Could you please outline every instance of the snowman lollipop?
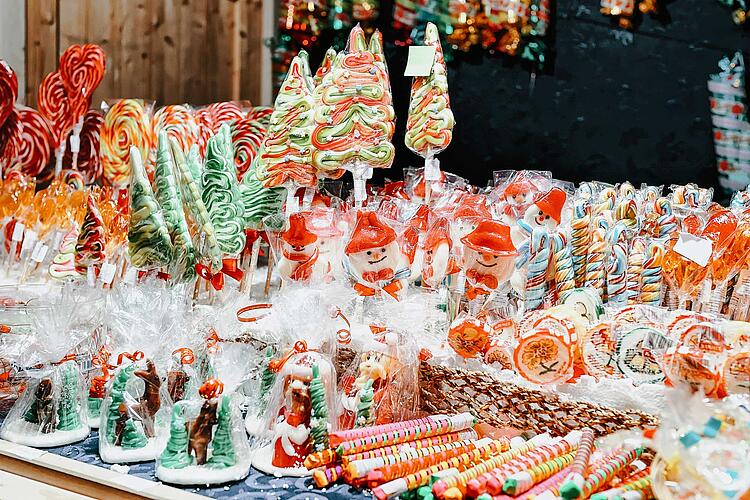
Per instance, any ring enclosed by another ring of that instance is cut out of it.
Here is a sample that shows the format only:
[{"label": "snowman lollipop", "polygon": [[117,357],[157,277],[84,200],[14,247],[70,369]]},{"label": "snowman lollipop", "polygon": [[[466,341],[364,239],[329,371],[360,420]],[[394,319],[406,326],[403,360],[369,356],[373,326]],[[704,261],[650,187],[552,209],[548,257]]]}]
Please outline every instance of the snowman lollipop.
[{"label": "snowman lollipop", "polygon": [[435,289],[439,287],[445,277],[458,271],[458,267],[451,253],[453,245],[450,236],[450,228],[448,219],[444,218],[440,218],[430,227],[426,234],[423,244],[423,258],[422,277],[425,284],[429,287]]},{"label": "snowman lollipop", "polygon": [[396,232],[379,218],[376,212],[368,211],[362,211],[358,213],[355,227],[350,239],[343,252],[348,256],[349,271],[357,281],[354,288],[362,296],[374,296],[381,290],[387,293],[398,301],[405,291],[405,279],[410,273],[409,267],[400,269],[401,265],[405,260],[397,240]]},{"label": "snowman lollipop", "polygon": [[279,259],[278,270],[282,278],[287,281],[309,281],[313,275],[313,271],[316,267],[319,255],[318,236],[307,228],[306,219],[304,213],[295,213],[289,216],[289,228],[280,235],[280,242],[281,249]]},{"label": "snowman lollipop", "polygon": [[511,238],[509,227],[499,222],[491,220],[483,220],[477,225],[476,229],[461,239],[464,245],[463,266],[467,278],[466,298],[470,301],[480,295],[489,295],[510,278],[514,268],[514,262],[517,252]]},{"label": "snowman lollipop", "polygon": [[529,206],[524,213],[523,219],[518,222],[518,227],[514,227],[511,233],[515,247],[519,247],[527,240],[534,228],[543,228],[550,232],[554,232],[561,220],[561,214],[567,198],[566,192],[555,186]]}]

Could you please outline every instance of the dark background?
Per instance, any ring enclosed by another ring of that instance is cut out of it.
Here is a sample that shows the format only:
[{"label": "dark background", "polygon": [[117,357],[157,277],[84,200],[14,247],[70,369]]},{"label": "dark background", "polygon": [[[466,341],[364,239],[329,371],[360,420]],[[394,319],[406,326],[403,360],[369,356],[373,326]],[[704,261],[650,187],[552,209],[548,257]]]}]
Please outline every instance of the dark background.
[{"label": "dark background", "polygon": [[[467,54],[457,53],[448,67],[451,104],[456,120],[452,145],[439,155],[442,169],[462,175],[478,185],[485,185],[495,169],[550,169],[556,178],[573,181],[592,180],[615,182],[627,179],[637,185],[643,182],[659,185],[692,182],[711,187],[717,184],[706,82],[709,74],[718,72],[718,59],[742,49],[749,64],[750,34],[747,27],[734,26],[730,11],[715,0],[675,0],[663,2],[665,12],[658,20],[644,15],[632,33],[618,28],[599,12],[599,0],[557,0],[550,41],[552,56],[546,71],[536,76],[534,90],[530,91],[531,70],[515,60],[479,52]],[[411,78],[403,77],[408,48],[392,44],[396,36],[391,27],[391,1],[381,3],[381,15],[377,25],[384,34],[397,122],[394,140],[397,150],[392,170],[375,174],[376,178],[399,177],[402,167],[421,166],[421,160],[403,145]],[[313,72],[322,57],[323,49],[311,51]]]}]

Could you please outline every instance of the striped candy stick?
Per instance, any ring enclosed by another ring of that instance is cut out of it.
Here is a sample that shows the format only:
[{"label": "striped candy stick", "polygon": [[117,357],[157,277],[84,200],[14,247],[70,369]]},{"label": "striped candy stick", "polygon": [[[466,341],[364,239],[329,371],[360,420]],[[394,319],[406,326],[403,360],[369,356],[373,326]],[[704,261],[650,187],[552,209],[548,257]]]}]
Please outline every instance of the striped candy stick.
[{"label": "striped candy stick", "polygon": [[331,484],[336,482],[343,477],[343,468],[339,465],[338,465],[314,471],[312,475],[313,480],[318,488],[323,488]]},{"label": "striped candy stick", "polygon": [[507,478],[503,485],[503,491],[511,495],[516,496],[526,492],[536,485],[565,469],[573,462],[575,456],[575,452],[570,452],[523,471],[514,474]]},{"label": "striped candy stick", "polygon": [[438,498],[445,498],[446,494],[449,490],[463,494],[466,489],[467,482],[476,477],[504,464],[518,456],[535,448],[540,444],[544,442],[542,438],[534,438],[519,446],[491,458],[461,472],[461,473],[438,480],[433,486],[432,490],[434,495]]},{"label": "striped candy stick", "polygon": [[509,448],[509,441],[506,439],[493,440],[485,438],[476,442],[457,448],[438,452],[428,455],[384,466],[373,470],[368,473],[366,479],[367,485],[371,488],[395,479],[405,477],[418,472],[438,463],[444,462],[454,457],[468,454],[477,449],[488,449],[492,455],[496,455],[505,451]]},{"label": "striped candy stick", "polygon": [[640,299],[643,304],[655,306],[660,305],[662,298],[662,293],[663,273],[662,266],[665,253],[663,243],[653,240],[649,243],[645,261],[643,265],[642,282],[640,295]]},{"label": "striped candy stick", "polygon": [[582,496],[586,498],[604,487],[626,466],[641,456],[643,448],[637,448],[632,450],[623,450],[615,453],[597,462],[596,466],[591,468],[589,473],[581,489]]},{"label": "striped candy stick", "polygon": [[532,311],[540,308],[543,306],[546,289],[546,276],[550,258],[550,240],[549,235],[545,229],[535,227],[531,235],[530,246],[530,252],[531,256],[529,261],[527,273],[527,280],[525,290],[525,307],[526,311]]},{"label": "striped candy stick", "polygon": [[426,457],[434,455],[438,453],[461,450],[459,453],[476,447],[476,442],[468,441],[457,441],[416,449],[407,448],[400,452],[395,454],[354,461],[352,461],[344,468],[346,481],[350,482],[367,477],[368,482],[371,481],[370,477],[370,473],[378,471],[384,468]]},{"label": "striped candy stick", "polygon": [[468,430],[424,438],[399,444],[387,446],[341,457],[341,463],[345,468],[352,462],[360,460],[396,454],[401,452],[405,449],[418,449],[457,441],[470,440],[477,440],[477,433],[472,428]]},{"label": "striped candy stick", "polygon": [[605,235],[606,235],[606,222],[600,217],[595,220],[596,224],[592,231],[592,237],[586,264],[585,286],[595,288],[603,300],[605,293],[604,287],[605,279],[605,258],[608,252]]},{"label": "striped candy stick", "polygon": [[569,470],[569,474],[565,482],[560,489],[560,495],[566,499],[571,499],[579,497],[584,481],[584,475],[589,464],[590,458],[594,448],[594,431],[590,428],[583,428],[581,437],[575,459]]},{"label": "striped candy stick", "polygon": [[[649,476],[645,476],[633,481],[627,482],[618,487],[609,489],[595,494],[591,496],[591,500],[612,500],[618,498],[626,498],[635,500],[642,498],[647,498],[651,496],[651,480]],[[641,495],[628,495],[628,493],[638,493]]]},{"label": "striped candy stick", "polygon": [[560,486],[569,472],[569,467],[560,471],[549,478],[536,485],[521,495],[517,496],[510,496],[505,494],[493,496],[486,493],[477,498],[487,497],[487,499],[504,500],[529,500],[533,499],[540,494],[547,491],[554,493],[556,497]]},{"label": "striped candy stick", "polygon": [[331,432],[329,435],[330,446],[334,448],[343,442],[372,435],[388,432],[398,429],[417,425],[429,422],[431,417],[424,417],[424,418],[365,427]]},{"label": "striped candy stick", "polygon": [[639,302],[641,286],[641,276],[643,272],[643,266],[645,258],[646,244],[644,239],[640,237],[635,237],[632,242],[628,253],[627,266],[627,304],[631,305]]},{"label": "striped candy stick", "polygon": [[381,500],[415,489],[428,484],[432,475],[445,470],[453,468],[460,472],[465,470],[477,463],[497,454],[497,449],[494,442],[487,445],[477,448],[467,453],[452,457],[447,460],[418,471],[402,478],[395,479],[372,489],[373,496]]},{"label": "striped candy stick", "polygon": [[609,232],[608,237],[610,247],[610,251],[607,268],[607,294],[609,302],[623,305],[626,301],[626,290],[627,250],[626,227],[621,221],[616,223]]},{"label": "striped candy stick", "polygon": [[579,199],[574,202],[574,216],[571,222],[571,234],[572,260],[574,271],[575,282],[577,287],[584,286],[588,248],[591,242],[591,203],[587,200]]},{"label": "striped candy stick", "polygon": [[558,231],[552,238],[554,257],[555,279],[558,302],[564,302],[568,295],[575,287],[575,278],[571,250],[567,242],[566,235],[562,232]]}]

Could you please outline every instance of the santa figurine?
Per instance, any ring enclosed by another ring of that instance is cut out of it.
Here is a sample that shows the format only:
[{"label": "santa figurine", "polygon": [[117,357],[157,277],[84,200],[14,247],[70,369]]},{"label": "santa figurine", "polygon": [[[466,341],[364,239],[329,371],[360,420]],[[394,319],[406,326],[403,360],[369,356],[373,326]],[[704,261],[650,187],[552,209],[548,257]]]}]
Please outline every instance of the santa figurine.
[{"label": "santa figurine", "polygon": [[468,300],[472,300],[479,295],[488,295],[509,279],[514,269],[514,263],[517,251],[512,241],[509,227],[499,222],[487,219],[480,222],[475,229],[461,240],[464,246],[462,266],[465,271],[467,281],[466,296]]},{"label": "santa figurine", "polygon": [[409,261],[404,256],[397,240],[396,231],[381,220],[375,212],[369,211],[360,211],[357,216],[356,224],[349,241],[344,251],[348,258],[350,271],[357,281],[354,288],[361,296],[372,296],[383,290],[398,301],[405,291],[405,280],[409,275],[411,270],[407,267],[403,267],[403,263]]},{"label": "santa figurine", "polygon": [[536,227],[544,228],[549,232],[554,232],[561,221],[561,214],[567,198],[566,192],[557,187],[554,187],[538,199],[526,209],[522,220],[517,227],[513,228],[512,234],[514,246],[519,247],[529,236],[531,231]]},{"label": "santa figurine", "polygon": [[447,275],[455,273],[459,270],[454,258],[451,254],[452,244],[450,237],[450,226],[447,218],[439,218],[428,230],[422,246],[423,257],[422,276],[423,282],[429,287],[435,289],[439,287],[443,280]]},{"label": "santa figurine", "polygon": [[307,228],[305,215],[301,213],[295,213],[289,216],[289,228],[280,236],[281,254],[279,258],[278,270],[283,280],[291,281],[309,281],[319,257],[318,236]]},{"label": "santa figurine", "polygon": [[271,464],[275,467],[286,469],[303,467],[304,459],[313,451],[310,436],[311,404],[309,388],[311,377],[296,375],[290,375],[285,382],[284,393],[284,404],[279,413],[279,420],[275,427],[275,439]]}]

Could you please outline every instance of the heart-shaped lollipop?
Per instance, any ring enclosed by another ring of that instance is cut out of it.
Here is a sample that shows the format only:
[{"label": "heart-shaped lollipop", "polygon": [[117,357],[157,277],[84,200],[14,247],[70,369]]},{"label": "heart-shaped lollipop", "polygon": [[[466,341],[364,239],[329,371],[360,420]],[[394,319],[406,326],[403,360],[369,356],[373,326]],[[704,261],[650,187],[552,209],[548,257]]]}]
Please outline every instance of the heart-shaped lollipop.
[{"label": "heart-shaped lollipop", "polygon": [[16,100],[18,92],[18,84],[16,75],[12,68],[4,61],[0,59],[0,128],[4,124],[10,114]]},{"label": "heart-shaped lollipop", "polygon": [[17,109],[11,109],[9,114],[4,124],[0,128],[0,166],[4,169],[13,166],[17,155],[21,133],[21,124],[19,115]]},{"label": "heart-shaped lollipop", "polygon": [[79,117],[85,113],[92,95],[102,80],[106,69],[106,59],[102,48],[94,44],[87,44],[83,45],[70,45],[60,57],[59,69],[66,91],[68,95],[79,108],[84,102],[86,107],[81,110]]},{"label": "heart-shaped lollipop", "polygon": [[56,148],[66,139],[68,130],[72,127],[74,118],[71,107],[72,105],[68,97],[60,72],[57,71],[47,74],[39,86],[38,103],[38,108],[40,112],[48,121],[52,129],[54,141],[54,147]]}]

